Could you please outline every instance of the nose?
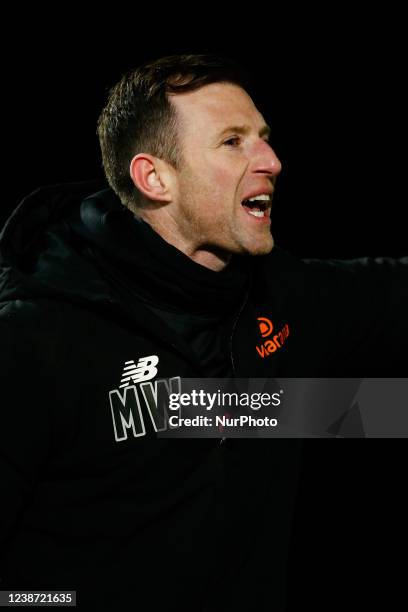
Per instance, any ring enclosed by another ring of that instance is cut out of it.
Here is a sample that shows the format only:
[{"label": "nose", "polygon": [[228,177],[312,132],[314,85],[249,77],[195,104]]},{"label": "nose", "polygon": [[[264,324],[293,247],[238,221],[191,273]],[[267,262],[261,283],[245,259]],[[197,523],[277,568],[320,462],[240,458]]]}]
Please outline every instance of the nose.
[{"label": "nose", "polygon": [[253,171],[256,173],[269,175],[272,177],[276,177],[282,171],[282,165],[279,159],[269,143],[264,140],[262,140],[257,144],[256,151],[254,151],[253,164]]}]

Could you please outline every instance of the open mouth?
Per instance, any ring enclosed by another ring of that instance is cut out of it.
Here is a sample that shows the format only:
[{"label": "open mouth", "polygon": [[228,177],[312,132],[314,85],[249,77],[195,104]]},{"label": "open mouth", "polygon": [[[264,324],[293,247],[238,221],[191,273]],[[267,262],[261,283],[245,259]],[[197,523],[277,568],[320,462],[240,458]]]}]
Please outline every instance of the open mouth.
[{"label": "open mouth", "polygon": [[263,218],[268,217],[268,213],[271,205],[271,198],[269,194],[261,194],[245,200],[243,200],[242,205],[245,209],[247,213],[257,218]]}]

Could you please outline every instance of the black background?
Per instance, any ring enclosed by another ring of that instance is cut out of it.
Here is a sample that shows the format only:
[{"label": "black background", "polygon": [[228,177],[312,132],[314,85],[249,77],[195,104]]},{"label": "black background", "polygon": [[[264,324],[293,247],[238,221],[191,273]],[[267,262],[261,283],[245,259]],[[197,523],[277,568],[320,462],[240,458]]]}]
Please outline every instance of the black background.
[{"label": "black background", "polygon": [[[319,257],[399,256],[407,254],[405,213],[406,201],[406,70],[401,18],[391,6],[358,14],[344,4],[329,11],[320,8],[287,6],[286,16],[276,4],[266,11],[257,5],[228,10],[231,14],[221,22],[218,7],[146,7],[144,11],[102,9],[90,19],[61,7],[45,15],[25,13],[4,23],[11,36],[3,51],[3,118],[2,127],[3,173],[0,221],[4,220],[25,194],[42,185],[102,176],[95,124],[108,88],[128,69],[146,60],[173,53],[219,52],[239,60],[250,69],[256,80],[262,109],[272,127],[272,143],[284,166],[274,202],[273,225],[276,242],[296,255]],[[397,604],[403,579],[399,551],[406,546],[406,468],[404,440],[308,440],[295,523],[291,572],[291,611],[306,607],[316,610],[332,610],[352,606],[364,610],[381,599],[388,610],[393,600]]]}]

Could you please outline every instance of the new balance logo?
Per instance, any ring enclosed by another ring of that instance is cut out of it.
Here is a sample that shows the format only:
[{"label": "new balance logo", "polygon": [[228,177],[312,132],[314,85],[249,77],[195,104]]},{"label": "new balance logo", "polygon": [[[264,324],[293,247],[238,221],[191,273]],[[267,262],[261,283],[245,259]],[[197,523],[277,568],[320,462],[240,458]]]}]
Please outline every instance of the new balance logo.
[{"label": "new balance logo", "polygon": [[134,360],[126,361],[119,387],[121,389],[140,382],[149,380],[155,377],[158,371],[156,367],[158,363],[159,359],[157,355],[150,355],[152,356],[143,357],[139,359],[136,365]]},{"label": "new balance logo", "polygon": [[146,419],[150,421],[155,432],[165,431],[168,427],[168,408],[170,394],[174,393],[181,394],[181,378],[177,376],[169,379],[158,379],[151,381],[156,375],[158,371],[157,367],[159,360],[157,354],[139,358],[137,365],[134,360],[126,361],[119,388],[109,391],[109,398],[115,439],[118,443],[133,437],[146,436]]}]

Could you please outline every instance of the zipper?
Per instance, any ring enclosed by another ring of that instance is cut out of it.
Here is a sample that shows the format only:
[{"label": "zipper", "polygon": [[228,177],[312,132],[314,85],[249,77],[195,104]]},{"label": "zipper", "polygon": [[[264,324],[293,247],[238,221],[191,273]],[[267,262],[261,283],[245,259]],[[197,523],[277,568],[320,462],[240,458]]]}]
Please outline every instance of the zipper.
[{"label": "zipper", "polygon": [[[233,374],[236,379],[236,372],[233,354],[232,349],[232,344],[234,333],[238,323],[240,317],[248,301],[250,290],[250,288],[248,288],[245,295],[238,312],[234,320],[229,341],[230,355],[231,362]],[[227,437],[221,437],[219,445],[221,446],[225,446],[227,441]]]},{"label": "zipper", "polygon": [[233,353],[232,348],[232,344],[234,333],[236,329],[239,319],[248,301],[250,289],[248,288],[243,301],[234,321],[232,328],[230,337],[229,342],[230,354],[232,369],[235,379],[236,377],[236,372]]}]

